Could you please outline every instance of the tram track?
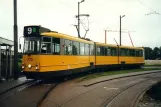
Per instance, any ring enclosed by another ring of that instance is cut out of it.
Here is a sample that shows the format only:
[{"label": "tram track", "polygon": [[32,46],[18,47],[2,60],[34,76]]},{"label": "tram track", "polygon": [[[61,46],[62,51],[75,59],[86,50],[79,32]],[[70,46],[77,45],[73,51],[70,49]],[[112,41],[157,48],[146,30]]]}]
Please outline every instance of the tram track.
[{"label": "tram track", "polygon": [[56,84],[52,84],[52,85],[46,92],[42,97],[38,103],[37,102],[37,107],[41,107],[41,106],[43,103],[45,99],[48,95],[56,86],[60,84],[61,83],[54,83]]},{"label": "tram track", "polygon": [[[31,85],[25,88],[22,87],[18,89],[17,90],[14,94],[7,98],[3,101],[1,103],[1,96],[0,99],[0,106],[5,107],[9,107],[13,104],[11,103],[15,104],[12,106],[19,107],[25,106],[36,107],[44,107],[44,103],[45,105],[47,100],[44,100],[47,98],[48,100],[48,94],[49,96],[54,88],[59,89],[63,81],[57,81],[45,82],[39,81],[37,84],[31,83]],[[141,79],[135,82],[132,82],[132,84],[127,84],[125,88],[124,86],[123,88],[119,86],[119,92],[114,92],[112,96],[112,94],[108,96],[101,102],[99,106],[102,107],[111,107],[110,105],[115,102],[115,99],[121,95],[123,93],[136,86],[146,83],[148,83],[148,81],[159,79],[160,81],[160,75],[158,75],[155,72],[152,76],[149,74],[144,75],[140,75],[144,79]],[[93,90],[97,91],[98,86],[102,86],[101,85],[100,83],[96,83],[99,85],[92,85],[87,87],[83,86],[79,86],[81,89],[86,88],[85,90],[79,93],[78,93],[72,97],[68,97],[70,98],[63,101],[64,102],[58,102],[60,103],[56,106],[66,106],[64,105],[71,103],[69,102],[75,101],[81,97],[83,98],[84,95],[87,95],[88,91],[89,93]],[[125,78],[116,78],[118,79],[113,79],[119,81],[119,79],[123,79]],[[142,94],[143,90],[141,93],[138,93],[138,96]],[[133,78],[133,76],[132,77],[124,77],[127,78]],[[17,101],[19,103],[14,103]],[[58,86],[59,88],[55,88]],[[136,102],[135,98],[134,101],[135,102]],[[128,107],[132,107],[134,106],[130,106]],[[111,79],[109,82],[112,81]],[[105,84],[104,82],[101,83]],[[136,76],[134,76],[134,77],[138,77]],[[70,80],[74,78],[69,79]],[[128,79],[131,80],[133,79]],[[159,72],[157,73],[159,74]],[[122,80],[124,81],[126,80]],[[72,86],[71,84],[70,86]],[[10,92],[9,90],[8,92]],[[9,103],[11,104],[8,104]]]},{"label": "tram track", "polygon": [[[104,103],[99,107],[103,107],[104,106],[105,107],[110,107],[111,103],[113,103],[113,102],[119,95],[132,87],[133,87],[141,83],[146,82],[149,80],[147,79],[138,83],[133,84],[123,89],[118,93],[112,96],[105,101],[105,103]],[[106,105],[107,105],[108,106],[106,106]]]},{"label": "tram track", "polygon": [[[141,81],[137,83],[130,85],[127,87],[123,89],[118,93],[117,92],[114,96],[113,94],[112,96],[107,98],[104,103],[99,106],[99,107],[109,107],[110,103],[112,103],[114,99],[118,96],[123,92],[129,89],[130,88],[135,86],[141,83],[143,83],[149,80],[150,79],[146,79],[146,80]],[[64,106],[64,105],[77,98],[95,89],[96,88],[93,88],[89,90],[79,94],[76,96],[72,98],[71,98],[64,102],[58,105],[58,107]],[[119,79],[123,79],[121,78],[116,78]],[[112,81],[111,79],[110,81]],[[99,84],[98,82],[97,84]],[[115,80],[116,80],[116,79],[115,78]],[[95,85],[96,85],[96,84],[95,83]],[[85,85],[85,87],[86,87],[86,86]],[[106,106],[106,105],[107,105],[108,106]]]},{"label": "tram track", "polygon": [[[159,79],[160,81],[160,77],[156,77],[154,78],[146,79],[146,80],[133,84],[123,89],[118,93],[117,93],[106,100],[100,107],[112,107],[112,103],[113,104],[117,102],[115,100],[122,94],[127,92],[125,91],[127,91],[132,88],[137,87],[137,85],[140,85],[145,83],[149,81]],[[140,92],[139,93],[136,98],[135,97],[133,102],[132,100],[132,104],[131,102],[130,107],[134,107],[137,105],[135,103],[137,102],[139,97],[144,93],[145,93],[146,90],[150,88],[148,87],[152,87],[150,86],[147,87]],[[119,103],[118,101],[117,103]]]},{"label": "tram track", "polygon": [[[159,75],[160,73],[158,72],[158,75],[155,73],[151,75],[150,74],[134,76],[131,77],[119,78],[113,80],[109,80],[108,83],[102,82],[102,84],[98,83],[87,87],[78,85],[73,85],[73,90],[71,86],[71,91],[67,91],[66,93],[70,93],[73,94],[68,97],[64,96],[66,97],[61,96],[65,94],[65,93],[59,94],[55,93],[60,91],[58,90],[64,91],[61,88],[65,86],[67,84],[61,85],[59,85],[59,86],[55,91],[51,92],[50,96],[48,96],[48,97],[42,106],[42,107],[46,107],[46,106],[51,104],[54,107],[72,107],[77,106],[81,107],[79,104],[81,103],[82,106],[86,106],[103,107],[135,107],[134,105],[139,96],[144,92],[150,87],[158,81],[160,81],[161,79],[160,80],[161,75]],[[123,101],[125,106],[121,106],[118,104],[122,104]],[[124,82],[126,83],[122,86],[119,84],[122,83]],[[113,106],[113,102],[116,105],[118,106]],[[75,92],[79,90],[80,91],[79,93]],[[93,102],[93,104],[92,104],[88,102]],[[126,102],[127,104],[129,106],[126,106]],[[66,89],[68,89],[67,86]],[[73,92],[73,93],[70,92],[74,91]],[[66,83],[69,84],[71,83]],[[132,94],[135,93],[137,94]],[[99,99],[101,98],[102,100]],[[53,98],[52,96],[53,94]]]},{"label": "tram track", "polygon": [[29,82],[28,82],[22,85],[17,86],[2,93],[1,92],[0,101],[0,107],[10,107],[11,105],[15,107],[23,107],[21,106],[30,107],[39,107],[43,101],[45,99],[52,89],[53,89],[60,83],[62,82],[58,82],[52,81],[52,82],[36,80],[34,80]]}]

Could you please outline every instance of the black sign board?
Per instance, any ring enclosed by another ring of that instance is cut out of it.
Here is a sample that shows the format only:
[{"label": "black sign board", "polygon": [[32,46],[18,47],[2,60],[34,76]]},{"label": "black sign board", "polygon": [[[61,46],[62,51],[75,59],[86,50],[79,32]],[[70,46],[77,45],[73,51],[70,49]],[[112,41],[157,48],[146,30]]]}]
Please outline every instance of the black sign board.
[{"label": "black sign board", "polygon": [[39,35],[44,32],[48,32],[51,30],[40,26],[25,26],[24,29],[24,36],[28,37],[39,36],[41,36]]}]

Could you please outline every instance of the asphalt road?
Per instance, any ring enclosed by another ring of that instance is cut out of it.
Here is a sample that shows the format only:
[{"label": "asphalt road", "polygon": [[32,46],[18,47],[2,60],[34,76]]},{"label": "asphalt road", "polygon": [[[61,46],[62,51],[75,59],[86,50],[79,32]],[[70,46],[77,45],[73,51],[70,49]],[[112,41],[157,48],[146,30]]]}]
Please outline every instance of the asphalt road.
[{"label": "asphalt road", "polygon": [[41,106],[42,107],[134,107],[134,106],[137,101],[137,100],[141,93],[154,84],[155,84],[160,81],[161,81],[161,72],[157,72],[159,73],[148,74],[129,77],[117,79],[112,80],[100,83],[86,87],[76,80],[71,80],[63,83],[59,85],[51,91],[47,97],[43,102]]}]

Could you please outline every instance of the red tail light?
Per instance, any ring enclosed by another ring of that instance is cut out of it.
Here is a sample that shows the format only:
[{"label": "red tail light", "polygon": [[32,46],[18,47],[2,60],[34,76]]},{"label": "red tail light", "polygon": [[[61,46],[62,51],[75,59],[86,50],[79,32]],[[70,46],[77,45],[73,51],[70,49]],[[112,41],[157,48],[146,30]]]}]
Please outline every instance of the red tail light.
[{"label": "red tail light", "polygon": [[23,70],[25,68],[25,64],[23,64],[21,66]]}]

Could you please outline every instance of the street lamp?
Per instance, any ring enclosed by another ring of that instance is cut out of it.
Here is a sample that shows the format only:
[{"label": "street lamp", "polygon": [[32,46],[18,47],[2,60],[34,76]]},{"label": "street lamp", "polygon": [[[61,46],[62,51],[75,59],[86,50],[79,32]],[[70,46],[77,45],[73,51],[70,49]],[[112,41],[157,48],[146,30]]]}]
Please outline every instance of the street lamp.
[{"label": "street lamp", "polygon": [[123,16],[120,15],[120,45],[121,47],[121,18],[125,17],[125,15],[121,15]]},{"label": "street lamp", "polygon": [[18,79],[18,74],[19,76],[18,71],[18,42],[17,44],[18,38],[17,40],[18,36],[18,32],[17,19],[17,0],[14,0],[13,6],[14,12],[14,79]]},{"label": "street lamp", "polygon": [[80,3],[84,2],[85,0],[80,1],[82,2],[78,2],[78,36],[80,39],[80,20],[79,15],[80,17],[79,12],[79,7]]}]

